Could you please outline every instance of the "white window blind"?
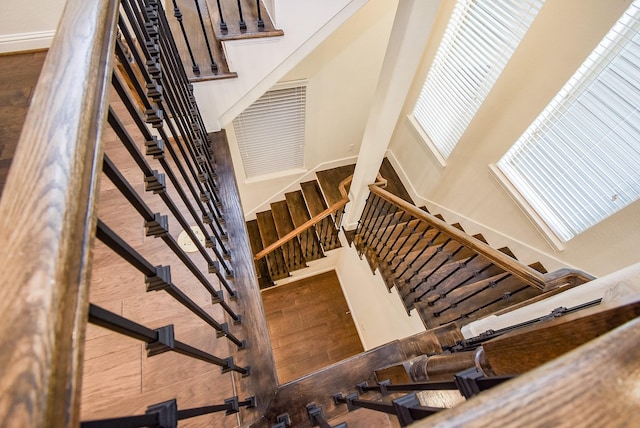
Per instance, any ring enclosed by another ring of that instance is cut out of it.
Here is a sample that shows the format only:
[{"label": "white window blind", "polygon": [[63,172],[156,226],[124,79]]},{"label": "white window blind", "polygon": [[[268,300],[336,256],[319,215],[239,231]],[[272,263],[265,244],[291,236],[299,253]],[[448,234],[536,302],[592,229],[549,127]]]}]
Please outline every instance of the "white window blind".
[{"label": "white window blind", "polygon": [[267,92],[236,118],[233,123],[242,159],[246,178],[252,178],[290,170],[303,168],[304,163],[306,97],[306,83],[296,82],[287,84],[282,84]]},{"label": "white window blind", "polygon": [[640,1],[636,0],[557,95],[499,162],[497,166],[558,237],[565,242],[640,198]]},{"label": "white window blind", "polygon": [[458,0],[448,24],[412,114],[443,158],[447,159],[501,73],[543,4],[543,0]]}]

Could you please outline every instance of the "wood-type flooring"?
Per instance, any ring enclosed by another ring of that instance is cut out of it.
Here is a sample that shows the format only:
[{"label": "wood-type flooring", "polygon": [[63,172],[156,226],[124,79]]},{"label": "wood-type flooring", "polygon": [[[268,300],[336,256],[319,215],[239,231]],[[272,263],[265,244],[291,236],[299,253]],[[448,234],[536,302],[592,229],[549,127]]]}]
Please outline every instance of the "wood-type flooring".
[{"label": "wood-type flooring", "polygon": [[47,53],[45,50],[24,53],[0,55],[0,198],[2,193],[10,165],[14,155],[33,92],[35,87]]},{"label": "wood-type flooring", "polygon": [[285,383],[357,354],[364,351],[335,271],[325,273],[276,287],[263,290],[262,295],[273,348],[279,383]]}]

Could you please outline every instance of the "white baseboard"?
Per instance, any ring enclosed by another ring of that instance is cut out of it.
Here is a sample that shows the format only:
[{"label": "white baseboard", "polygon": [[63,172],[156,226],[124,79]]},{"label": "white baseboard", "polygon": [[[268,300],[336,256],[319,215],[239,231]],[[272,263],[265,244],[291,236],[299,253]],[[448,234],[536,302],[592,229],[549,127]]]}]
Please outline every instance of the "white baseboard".
[{"label": "white baseboard", "polygon": [[3,35],[0,35],[0,53],[4,53],[25,51],[41,49],[45,49],[50,47],[56,30],[50,30],[48,31],[44,31],[25,33],[19,33]]}]

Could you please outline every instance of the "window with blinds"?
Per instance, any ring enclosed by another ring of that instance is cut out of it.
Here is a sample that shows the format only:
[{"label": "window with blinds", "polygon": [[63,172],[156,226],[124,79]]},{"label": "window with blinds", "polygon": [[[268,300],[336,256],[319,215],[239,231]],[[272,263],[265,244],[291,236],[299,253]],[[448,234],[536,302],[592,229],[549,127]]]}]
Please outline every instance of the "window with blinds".
[{"label": "window with blinds", "polygon": [[540,9],[544,0],[458,0],[456,4],[412,114],[414,120],[422,129],[442,158],[446,160],[490,91]]},{"label": "window with blinds", "polygon": [[306,97],[306,82],[296,81],[276,85],[273,89],[268,91],[235,119],[233,125],[242,159],[246,178],[254,178],[303,168],[304,164]]},{"label": "window with blinds", "polygon": [[583,64],[539,116],[496,165],[561,241],[565,242],[640,198],[640,0],[635,0]]}]

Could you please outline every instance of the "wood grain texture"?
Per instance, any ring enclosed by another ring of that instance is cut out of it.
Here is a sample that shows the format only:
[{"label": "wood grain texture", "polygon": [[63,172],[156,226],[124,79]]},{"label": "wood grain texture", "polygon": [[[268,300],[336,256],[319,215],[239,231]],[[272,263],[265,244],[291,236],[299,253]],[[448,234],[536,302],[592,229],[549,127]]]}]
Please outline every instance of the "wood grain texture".
[{"label": "wood grain texture", "polygon": [[369,186],[371,192],[400,207],[410,214],[443,231],[445,234],[462,243],[467,247],[484,256],[491,260],[493,263],[510,272],[521,279],[526,283],[543,290],[545,286],[545,280],[544,275],[534,269],[519,262],[499,251],[492,248],[488,245],[481,241],[474,239],[467,234],[410,204],[396,196],[375,185]]},{"label": "wood grain texture", "polygon": [[[233,373],[237,393],[241,399],[253,395],[257,398],[257,408],[240,411],[241,426],[248,426],[261,419],[274,397],[277,387],[275,364],[261,297],[248,240],[243,212],[236,183],[233,179],[220,180],[219,188],[225,211],[226,224],[233,258],[234,274],[233,282],[238,295],[238,312],[243,314],[242,324],[233,328],[240,330],[243,337],[248,337],[248,345],[246,350],[233,349],[233,355],[237,364],[251,366],[251,376],[243,378],[238,373]],[[220,177],[236,177],[225,132],[221,131],[210,135],[213,141],[212,146],[217,165],[217,171]]]},{"label": "wood grain texture", "polygon": [[113,37],[115,33],[116,2],[69,0],[66,5],[57,34],[42,71],[0,204],[0,306],[3,318],[0,328],[4,343],[0,353],[4,374],[0,383],[0,415],[2,420],[23,427],[77,426],[78,418],[82,352],[87,308],[87,289],[95,222],[94,211],[97,179],[101,157],[100,143],[111,63]]},{"label": "wood grain texture", "polygon": [[335,271],[322,274],[263,291],[262,295],[274,353],[274,357],[280,383],[288,382],[364,351]]},{"label": "wood grain texture", "polygon": [[518,330],[493,339],[483,344],[486,357],[497,375],[519,374],[535,368],[627,322],[640,315],[640,302],[637,295],[625,301],[621,304],[617,302],[606,303],[558,318]]},{"label": "wood grain texture", "polygon": [[47,51],[37,51],[35,52],[23,53],[8,55],[0,55],[0,193],[1,197],[4,186],[11,162],[15,153],[20,134],[42,66],[46,57]]},{"label": "wood grain texture", "polygon": [[592,341],[553,361],[492,389],[456,407],[415,423],[416,427],[559,427],[583,428],[594,427],[637,427],[638,409],[640,405],[638,394],[638,380],[640,376],[640,319],[636,318],[605,335]]}]

